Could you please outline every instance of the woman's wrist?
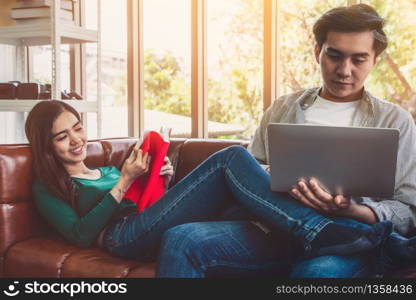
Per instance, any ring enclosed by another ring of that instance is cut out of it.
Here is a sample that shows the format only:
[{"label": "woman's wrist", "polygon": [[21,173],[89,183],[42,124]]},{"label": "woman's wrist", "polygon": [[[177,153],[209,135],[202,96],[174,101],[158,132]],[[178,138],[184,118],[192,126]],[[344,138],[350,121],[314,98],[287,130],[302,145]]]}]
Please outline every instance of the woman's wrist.
[{"label": "woman's wrist", "polygon": [[117,183],[110,192],[118,203],[120,203],[131,184],[132,184],[133,180],[131,180],[123,176],[122,175]]},{"label": "woman's wrist", "polygon": [[126,189],[128,189],[130,186],[134,181],[135,180],[130,177],[126,176],[122,174],[120,177],[118,184],[120,184],[120,186]]}]

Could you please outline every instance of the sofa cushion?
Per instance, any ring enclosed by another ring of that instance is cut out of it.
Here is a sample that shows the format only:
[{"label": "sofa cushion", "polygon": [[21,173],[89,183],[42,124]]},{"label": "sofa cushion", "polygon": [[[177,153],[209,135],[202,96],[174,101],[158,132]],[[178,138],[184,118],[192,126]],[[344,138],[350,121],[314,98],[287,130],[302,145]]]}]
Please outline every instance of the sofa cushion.
[{"label": "sofa cushion", "polygon": [[103,146],[101,142],[97,141],[89,141],[87,144],[87,156],[85,162],[87,166],[92,168],[104,166],[106,158],[105,157],[106,154]]},{"label": "sofa cushion", "polygon": [[144,278],[147,277],[154,277],[155,273],[154,267],[154,263],[147,263],[117,258],[98,248],[89,248],[87,249],[82,249],[68,256],[63,265],[61,277],[93,277],[116,278],[123,278],[129,276],[130,272],[134,272],[134,277]]},{"label": "sofa cushion", "polygon": [[33,238],[19,242],[10,247],[6,254],[4,263],[5,273],[8,277],[61,277],[62,267],[64,262],[68,256],[77,251],[77,248],[63,241],[59,237],[51,236],[49,237],[45,237]]},{"label": "sofa cushion", "polygon": [[12,246],[7,252],[4,266],[7,276],[12,277],[36,277],[59,278],[68,277],[77,278],[100,277],[106,278],[139,277],[154,277],[154,263],[143,263],[135,261],[121,259],[113,257],[106,252],[98,248],[94,247],[86,249],[80,249],[71,245],[58,236],[51,235],[47,237],[33,238],[20,242]]},{"label": "sofa cushion", "polygon": [[33,202],[24,201],[24,202],[5,204],[0,204],[0,255],[6,251],[9,246],[17,242],[36,236],[41,235],[50,230],[45,223],[45,222],[39,215]]},{"label": "sofa cushion", "polygon": [[114,165],[120,170],[124,161],[132,150],[137,141],[136,139],[115,139],[113,140],[102,140],[101,143],[105,153],[105,159],[100,166],[109,165]]},{"label": "sofa cushion", "polygon": [[25,201],[31,196],[31,187],[33,178],[32,159],[29,145],[0,145],[0,203],[13,203]]}]

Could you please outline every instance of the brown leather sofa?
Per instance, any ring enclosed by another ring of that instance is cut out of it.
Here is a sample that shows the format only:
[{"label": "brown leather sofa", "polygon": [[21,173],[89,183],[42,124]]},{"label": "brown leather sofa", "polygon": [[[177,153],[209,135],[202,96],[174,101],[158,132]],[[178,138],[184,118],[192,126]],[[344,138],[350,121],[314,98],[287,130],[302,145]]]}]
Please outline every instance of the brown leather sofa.
[{"label": "brown leather sofa", "polygon": [[[31,185],[33,180],[32,159],[30,148],[26,143],[17,145],[0,145],[0,277],[106,277],[110,278],[127,277],[154,277],[155,263],[145,263],[114,258],[98,247],[93,247],[86,249],[80,249],[70,244],[57,235],[52,228],[47,225],[37,212],[32,199]],[[168,154],[176,170],[172,185],[181,179],[207,157],[218,150],[227,146],[238,144],[246,146],[245,142],[233,141],[173,139],[171,143]],[[90,141],[88,145],[86,164],[90,167],[96,167],[108,165],[114,165],[120,168],[124,160],[136,142],[134,139],[125,138]]]},{"label": "brown leather sofa", "polygon": [[[144,263],[136,261],[118,259],[111,256],[97,247],[82,249],[73,246],[64,240],[49,227],[38,214],[32,200],[31,187],[33,178],[32,159],[29,146],[25,144],[17,145],[0,145],[0,277],[105,277],[109,278],[130,277],[136,278],[153,277],[155,270],[155,263]],[[184,139],[173,139],[168,153],[173,163],[176,171],[173,184],[182,178],[207,157],[216,151],[224,147],[237,144],[247,146],[247,142],[231,141]],[[135,143],[134,139],[125,138],[90,141],[88,145],[88,156],[86,162],[88,166],[93,167],[108,165],[114,165],[120,168],[125,158]],[[416,278],[416,265],[403,269],[394,276]]]}]

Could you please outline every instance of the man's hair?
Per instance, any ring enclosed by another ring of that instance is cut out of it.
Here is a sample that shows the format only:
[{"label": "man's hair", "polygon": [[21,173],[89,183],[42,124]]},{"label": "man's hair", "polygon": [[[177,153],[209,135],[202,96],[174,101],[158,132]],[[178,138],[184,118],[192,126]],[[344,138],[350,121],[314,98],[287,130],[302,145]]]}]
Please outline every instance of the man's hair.
[{"label": "man's hair", "polygon": [[386,49],[388,42],[386,35],[383,29],[385,22],[371,6],[364,4],[351,5],[353,6],[335,8],[328,11],[317,20],[313,27],[313,31],[317,45],[318,44],[320,48],[326,40],[328,32],[332,31],[337,32],[356,32],[373,31],[374,39],[373,47],[377,56]]}]

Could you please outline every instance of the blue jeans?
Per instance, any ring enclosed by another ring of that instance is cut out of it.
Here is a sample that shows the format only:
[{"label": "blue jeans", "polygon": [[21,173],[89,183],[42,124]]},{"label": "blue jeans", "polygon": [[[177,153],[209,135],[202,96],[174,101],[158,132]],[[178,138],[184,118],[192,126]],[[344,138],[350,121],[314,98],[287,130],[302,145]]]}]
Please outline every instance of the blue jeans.
[{"label": "blue jeans", "polygon": [[368,277],[372,275],[373,257],[370,252],[346,256],[322,256],[310,259],[303,259],[301,255],[296,254],[298,245],[292,240],[286,236],[282,236],[275,232],[265,233],[250,221],[215,221],[183,224],[167,230],[163,237],[157,267],[156,277],[183,277],[192,278],[215,277],[268,277],[317,278],[341,278]]},{"label": "blue jeans", "polygon": [[[240,146],[231,146],[212,155],[173,187],[156,203],[139,214],[133,213],[121,219],[107,230],[103,240],[105,248],[113,255],[125,258],[145,260],[152,259],[157,255],[163,233],[168,229],[184,223],[211,221],[217,220],[219,215],[236,202],[251,214],[253,219],[258,219],[277,229],[292,233],[295,238],[301,242],[304,249],[308,249],[310,243],[325,226],[333,221],[322,216],[312,209],[305,207],[286,193],[275,193],[270,190],[270,178],[268,173],[264,171],[250,153]],[[358,226],[369,226],[358,222],[350,220]]]}]

